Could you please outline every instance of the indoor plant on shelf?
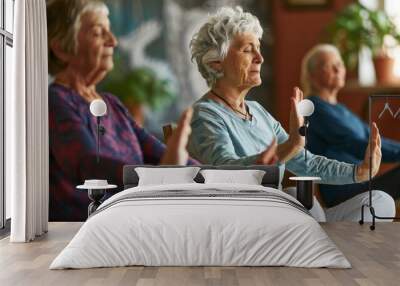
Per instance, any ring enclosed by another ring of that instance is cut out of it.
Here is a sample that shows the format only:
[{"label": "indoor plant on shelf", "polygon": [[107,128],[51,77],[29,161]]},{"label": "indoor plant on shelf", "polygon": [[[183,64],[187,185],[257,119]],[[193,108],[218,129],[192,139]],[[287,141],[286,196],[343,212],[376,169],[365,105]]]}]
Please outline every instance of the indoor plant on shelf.
[{"label": "indoor plant on shelf", "polygon": [[172,102],[176,95],[169,81],[165,80],[159,78],[154,71],[146,67],[139,67],[132,69],[125,67],[121,58],[117,57],[116,56],[114,68],[101,87],[102,90],[110,92],[121,100],[130,112],[136,122],[141,126],[143,126],[144,116],[144,106],[148,106],[151,110],[157,110]]},{"label": "indoor plant on shelf", "polygon": [[389,49],[400,44],[400,33],[391,19],[384,10],[371,10],[359,3],[353,3],[348,6],[338,14],[332,23],[328,27],[328,31],[332,42],[339,48],[348,71],[351,72],[357,70],[359,53],[364,46],[371,50],[375,68],[377,81],[382,84],[392,83],[394,79],[393,71],[394,59],[390,56]]}]

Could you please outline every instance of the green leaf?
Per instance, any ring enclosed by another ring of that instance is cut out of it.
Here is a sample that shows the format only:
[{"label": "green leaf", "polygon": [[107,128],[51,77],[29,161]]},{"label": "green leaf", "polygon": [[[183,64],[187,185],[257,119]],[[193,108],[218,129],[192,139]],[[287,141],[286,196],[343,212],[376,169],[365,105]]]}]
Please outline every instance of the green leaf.
[{"label": "green leaf", "polygon": [[155,72],[148,68],[142,67],[131,70],[125,66],[126,60],[123,59],[123,55],[119,55],[115,57],[114,66],[114,70],[109,75],[101,86],[103,90],[110,92],[121,99],[125,104],[138,103],[146,105],[155,110],[165,106],[166,105],[171,103],[173,99],[175,99],[177,95],[173,90],[169,81],[167,80],[158,78]]},{"label": "green leaf", "polygon": [[363,46],[370,48],[375,53],[382,49],[384,44],[384,39],[386,35],[391,35],[400,44],[400,36],[393,22],[384,10],[373,11],[365,7],[359,3],[353,3],[344,8],[328,26],[326,29],[329,36],[330,42],[337,46],[342,55],[344,61],[347,68],[351,70],[357,67],[358,55]]}]

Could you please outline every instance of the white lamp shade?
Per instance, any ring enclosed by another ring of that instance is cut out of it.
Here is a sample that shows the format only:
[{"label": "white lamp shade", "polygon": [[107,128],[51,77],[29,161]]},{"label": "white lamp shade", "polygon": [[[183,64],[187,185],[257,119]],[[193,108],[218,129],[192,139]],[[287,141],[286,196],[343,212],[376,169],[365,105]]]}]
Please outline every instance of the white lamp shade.
[{"label": "white lamp shade", "polygon": [[105,102],[101,99],[94,99],[90,104],[90,111],[94,116],[99,117],[105,115],[107,111],[107,106]]},{"label": "white lamp shade", "polygon": [[310,116],[313,114],[314,110],[314,105],[312,101],[308,99],[304,99],[297,104],[297,108],[298,112],[301,116]]}]

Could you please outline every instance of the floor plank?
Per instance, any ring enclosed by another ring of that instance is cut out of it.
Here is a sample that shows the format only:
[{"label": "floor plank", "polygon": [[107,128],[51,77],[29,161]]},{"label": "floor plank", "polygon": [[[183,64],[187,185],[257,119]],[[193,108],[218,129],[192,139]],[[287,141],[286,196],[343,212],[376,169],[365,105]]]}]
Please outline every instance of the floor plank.
[{"label": "floor plank", "polygon": [[206,286],[226,285],[233,286],[297,285],[313,286],[326,285],[399,286],[400,282],[400,223],[378,223],[375,231],[370,231],[368,225],[361,226],[355,223],[342,222],[340,223],[328,223],[322,225],[330,237],[344,253],[352,265],[353,269],[315,269],[280,267],[129,267],[107,268],[79,270],[65,270],[49,271],[48,267],[57,254],[63,249],[80,227],[82,223],[50,223],[50,232],[29,244],[19,243],[9,243],[8,238],[0,240],[0,285],[68,285],[125,285],[148,286],[178,286],[183,285]]}]

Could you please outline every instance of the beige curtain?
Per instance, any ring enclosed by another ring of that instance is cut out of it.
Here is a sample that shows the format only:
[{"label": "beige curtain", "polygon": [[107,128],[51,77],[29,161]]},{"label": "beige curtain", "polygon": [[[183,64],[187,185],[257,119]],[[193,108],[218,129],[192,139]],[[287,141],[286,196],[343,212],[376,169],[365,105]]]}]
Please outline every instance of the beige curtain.
[{"label": "beige curtain", "polygon": [[48,128],[47,38],[46,5],[45,0],[20,0],[15,2],[14,35],[14,57],[15,61],[14,74],[14,94],[6,100],[6,163],[7,167],[6,178],[6,187],[11,189],[11,233],[10,242],[28,242],[48,231],[48,191],[49,187]]}]

